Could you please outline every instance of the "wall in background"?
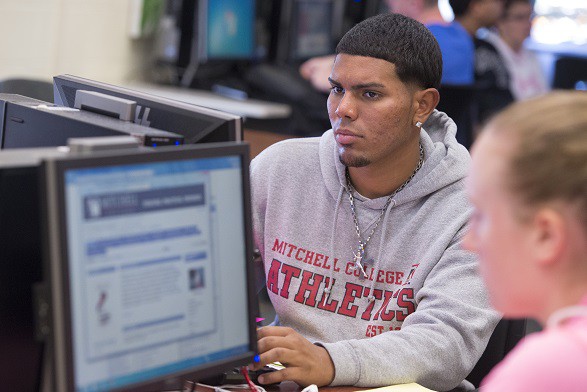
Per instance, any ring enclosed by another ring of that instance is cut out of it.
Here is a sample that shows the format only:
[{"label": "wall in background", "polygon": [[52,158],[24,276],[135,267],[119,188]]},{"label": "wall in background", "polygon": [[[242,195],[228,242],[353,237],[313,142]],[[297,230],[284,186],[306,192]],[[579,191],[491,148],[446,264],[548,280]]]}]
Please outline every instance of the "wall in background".
[{"label": "wall in background", "polygon": [[50,80],[53,75],[66,73],[112,83],[123,83],[141,79],[148,64],[146,60],[150,46],[142,39],[133,39],[129,36],[133,0],[0,0],[0,79],[11,77],[26,77]]}]

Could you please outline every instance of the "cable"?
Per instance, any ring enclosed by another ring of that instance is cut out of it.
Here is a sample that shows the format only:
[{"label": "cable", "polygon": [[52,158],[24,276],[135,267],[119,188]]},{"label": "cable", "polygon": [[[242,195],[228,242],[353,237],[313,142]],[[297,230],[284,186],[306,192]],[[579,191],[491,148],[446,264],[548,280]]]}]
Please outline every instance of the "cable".
[{"label": "cable", "polygon": [[257,392],[257,390],[256,385],[252,382],[248,373],[248,370],[246,366],[242,366],[241,368],[241,372],[243,375],[246,381],[249,386],[251,392]]}]

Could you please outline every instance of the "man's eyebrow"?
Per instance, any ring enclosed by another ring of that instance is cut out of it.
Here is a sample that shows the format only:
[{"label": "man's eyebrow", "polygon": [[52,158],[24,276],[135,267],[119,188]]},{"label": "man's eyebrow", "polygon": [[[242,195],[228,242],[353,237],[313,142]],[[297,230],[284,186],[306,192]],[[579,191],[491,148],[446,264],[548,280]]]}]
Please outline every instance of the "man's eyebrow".
[{"label": "man's eyebrow", "polygon": [[331,78],[332,77],[328,77],[328,79],[331,84],[340,85],[340,83],[339,83]]},{"label": "man's eyebrow", "polygon": [[[367,83],[363,83],[351,86],[351,89],[355,90],[369,88],[385,88],[385,85],[375,82],[369,82]],[[330,83],[336,85],[340,85],[340,83],[329,77],[328,79]]]}]

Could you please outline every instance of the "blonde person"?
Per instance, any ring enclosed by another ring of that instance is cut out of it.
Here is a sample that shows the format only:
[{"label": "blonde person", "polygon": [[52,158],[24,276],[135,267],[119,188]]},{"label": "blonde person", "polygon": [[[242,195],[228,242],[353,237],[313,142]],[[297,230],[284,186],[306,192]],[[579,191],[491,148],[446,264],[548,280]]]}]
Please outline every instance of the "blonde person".
[{"label": "blonde person", "polygon": [[557,92],[515,104],[499,114],[487,125],[473,148],[473,165],[468,181],[470,197],[475,209],[464,246],[479,253],[482,274],[488,286],[493,306],[507,317],[515,318],[526,317],[535,318],[545,327],[544,331],[527,337],[484,380],[481,390],[485,392],[502,391],[566,391],[586,391],[587,384],[587,94],[580,92]]}]

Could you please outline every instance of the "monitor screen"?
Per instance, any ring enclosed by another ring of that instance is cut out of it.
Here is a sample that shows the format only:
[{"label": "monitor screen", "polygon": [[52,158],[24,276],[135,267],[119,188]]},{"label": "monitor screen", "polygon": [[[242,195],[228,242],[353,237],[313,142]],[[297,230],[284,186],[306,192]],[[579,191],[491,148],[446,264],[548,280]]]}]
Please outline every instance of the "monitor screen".
[{"label": "monitor screen", "polygon": [[293,59],[303,59],[328,54],[334,53],[332,32],[333,16],[333,10],[334,6],[333,2],[321,1],[299,0],[294,3],[293,20],[293,30],[291,46],[291,51]]},{"label": "monitor screen", "polygon": [[54,102],[58,105],[73,108],[77,90],[86,90],[96,92],[134,101],[137,105],[134,122],[143,125],[184,136],[186,144],[211,142],[242,141],[242,118],[235,115],[157,96],[134,90],[91,80],[71,75],[59,75],[54,78]]},{"label": "monitor screen", "polygon": [[253,59],[255,52],[255,0],[234,0],[210,1],[200,0],[198,12],[200,55],[202,61],[222,59]]},{"label": "monitor screen", "polygon": [[217,374],[234,366],[251,363],[256,349],[254,291],[251,266],[252,258],[248,177],[248,147],[234,143],[189,147],[179,149],[51,160],[45,164],[50,262],[49,266],[53,308],[53,337],[56,384],[59,390],[70,391],[122,390],[151,387],[180,389],[184,381]]},{"label": "monitor screen", "polygon": [[299,63],[312,57],[317,56],[333,54],[337,43],[341,36],[345,9],[345,0],[283,0],[279,8],[279,23],[278,28],[272,32],[276,39],[271,40],[274,46],[275,60],[279,63]]},{"label": "monitor screen", "polygon": [[[346,0],[345,5],[343,28],[343,33],[351,29],[354,25],[364,20],[365,19],[380,13],[391,12],[385,0]],[[448,0],[439,0],[439,7],[442,1],[448,2]]]}]

